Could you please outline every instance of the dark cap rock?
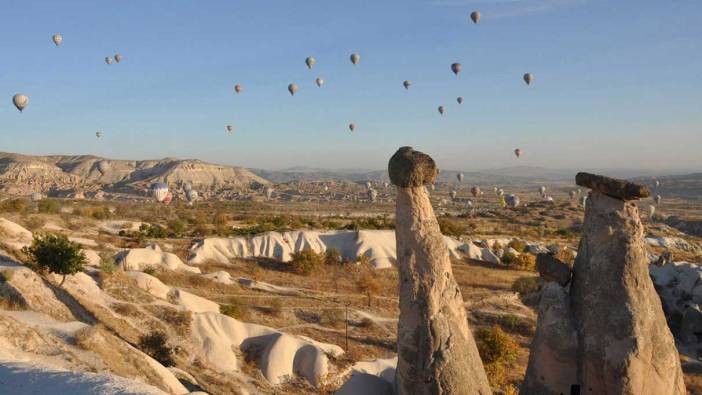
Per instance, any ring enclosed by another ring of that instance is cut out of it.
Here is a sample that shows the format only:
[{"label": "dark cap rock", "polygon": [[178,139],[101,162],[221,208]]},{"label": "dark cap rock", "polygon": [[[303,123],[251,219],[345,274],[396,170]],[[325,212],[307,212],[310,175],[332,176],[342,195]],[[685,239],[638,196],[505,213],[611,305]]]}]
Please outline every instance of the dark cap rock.
[{"label": "dark cap rock", "polygon": [[576,174],[576,184],[580,186],[592,189],[607,195],[611,197],[623,200],[634,200],[648,197],[652,194],[648,187],[623,180],[583,172]]},{"label": "dark cap rock", "polygon": [[401,147],[391,158],[388,165],[389,177],[392,183],[400,187],[416,187],[431,184],[435,181],[438,171],[434,160],[428,155],[418,151],[414,151],[412,147]]},{"label": "dark cap rock", "polygon": [[551,281],[556,282],[562,286],[567,285],[571,278],[572,274],[572,269],[570,265],[561,261],[549,254],[538,254],[536,262],[538,272],[545,281]]}]

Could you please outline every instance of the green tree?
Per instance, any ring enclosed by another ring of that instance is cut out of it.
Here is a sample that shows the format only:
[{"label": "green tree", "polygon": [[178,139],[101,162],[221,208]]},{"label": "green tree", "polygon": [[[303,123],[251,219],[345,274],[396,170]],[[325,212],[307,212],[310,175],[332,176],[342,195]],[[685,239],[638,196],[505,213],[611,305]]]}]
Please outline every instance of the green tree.
[{"label": "green tree", "polygon": [[62,275],[63,277],[59,286],[62,286],[67,275],[71,275],[81,271],[86,262],[86,257],[79,244],[69,241],[65,235],[48,233],[35,235],[30,246],[24,247],[22,251],[26,254],[31,263],[36,264],[40,269],[45,269],[52,273]]}]

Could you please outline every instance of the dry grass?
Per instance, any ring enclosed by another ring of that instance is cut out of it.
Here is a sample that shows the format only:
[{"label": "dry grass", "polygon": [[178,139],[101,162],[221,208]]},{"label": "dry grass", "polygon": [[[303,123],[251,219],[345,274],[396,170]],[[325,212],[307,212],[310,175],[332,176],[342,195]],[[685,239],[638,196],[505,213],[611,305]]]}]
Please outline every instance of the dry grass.
[{"label": "dry grass", "polygon": [[190,325],[192,321],[192,313],[189,311],[183,311],[166,306],[156,305],[149,305],[144,307],[157,318],[165,323],[177,333],[182,336],[188,335],[190,329]]}]

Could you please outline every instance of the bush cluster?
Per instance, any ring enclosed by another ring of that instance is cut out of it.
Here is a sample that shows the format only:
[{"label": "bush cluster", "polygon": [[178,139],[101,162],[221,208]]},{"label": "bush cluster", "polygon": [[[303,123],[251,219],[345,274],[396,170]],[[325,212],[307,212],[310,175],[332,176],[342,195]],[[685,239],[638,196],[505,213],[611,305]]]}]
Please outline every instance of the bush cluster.
[{"label": "bush cluster", "polygon": [[32,245],[22,248],[22,252],[28,257],[28,260],[42,270],[47,270],[52,273],[58,274],[63,276],[60,286],[62,286],[66,276],[82,271],[86,261],[86,257],[79,244],[69,241],[65,235],[47,233],[49,234],[36,234],[33,238]]},{"label": "bush cluster", "polygon": [[289,264],[293,272],[297,274],[307,276],[318,270],[325,262],[326,258],[324,254],[318,253],[310,249],[306,249],[299,252],[291,254],[291,260]]},{"label": "bush cluster", "polygon": [[495,388],[501,388],[506,382],[507,365],[515,362],[518,355],[519,345],[511,336],[502,330],[499,326],[496,325],[491,328],[482,328],[477,331],[476,336],[476,343],[490,383]]}]

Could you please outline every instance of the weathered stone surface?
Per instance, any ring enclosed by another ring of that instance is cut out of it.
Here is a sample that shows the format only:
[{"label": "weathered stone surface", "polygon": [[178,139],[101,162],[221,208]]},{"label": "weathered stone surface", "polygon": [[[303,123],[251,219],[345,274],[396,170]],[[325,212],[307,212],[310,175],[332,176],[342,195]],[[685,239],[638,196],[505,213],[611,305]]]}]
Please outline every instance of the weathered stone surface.
[{"label": "weathered stone surface", "polygon": [[633,183],[627,181],[589,173],[581,172],[576,175],[576,184],[602,193],[609,196],[623,200],[632,200],[649,197],[651,194],[650,189],[646,186]]},{"label": "weathered stone surface", "polygon": [[[401,395],[458,394],[492,394],[474,339],[469,328],[461,293],[452,273],[448,250],[432,208],[427,190],[423,185],[435,176],[435,167],[432,159],[407,149],[400,149],[390,162],[390,174],[394,184],[413,187],[398,187],[396,213],[396,236],[398,268],[400,276],[400,318],[398,324],[398,359],[396,375],[397,393]],[[420,157],[418,162],[406,159]]]},{"label": "weathered stone surface", "polygon": [[520,393],[532,395],[571,394],[571,386],[577,382],[577,358],[578,344],[577,333],[569,306],[570,302],[567,290],[555,283],[546,283],[542,290],[539,305],[539,315],[536,332],[531,345],[531,349],[527,371]]},{"label": "weathered stone surface", "polygon": [[438,170],[434,161],[430,156],[418,151],[414,151],[412,147],[401,147],[391,158],[388,165],[389,177],[392,183],[400,187],[416,187],[426,185],[433,184],[438,174]]},{"label": "weathered stone surface", "polygon": [[698,306],[688,306],[683,313],[681,324],[680,335],[684,342],[695,344],[698,343],[698,338],[702,336],[702,313]]},{"label": "weathered stone surface", "polygon": [[[576,380],[570,384],[578,387],[581,394],[605,394],[647,395],[662,394],[681,395],[686,393],[679,357],[673,337],[665,320],[661,303],[649,275],[643,229],[635,203],[611,197],[596,190],[591,193],[586,207],[583,234],[574,267],[567,302],[557,303],[569,312],[560,316],[572,317],[573,327],[577,333],[577,349],[575,360]],[[571,340],[567,333],[556,334],[540,328],[554,321],[554,317],[545,312],[540,317],[522,394],[550,395],[571,392],[560,377],[571,377],[566,369],[562,371],[564,376],[543,374],[550,371],[542,366],[561,366],[565,356],[551,350],[567,348]],[[551,346],[542,346],[547,336]],[[608,229],[615,229],[614,236]]]},{"label": "weathered stone surface", "polygon": [[556,282],[562,286],[567,285],[571,278],[572,272],[571,266],[557,259],[549,254],[539,254],[537,256],[536,263],[537,269],[541,277],[546,281],[551,281]]}]

